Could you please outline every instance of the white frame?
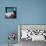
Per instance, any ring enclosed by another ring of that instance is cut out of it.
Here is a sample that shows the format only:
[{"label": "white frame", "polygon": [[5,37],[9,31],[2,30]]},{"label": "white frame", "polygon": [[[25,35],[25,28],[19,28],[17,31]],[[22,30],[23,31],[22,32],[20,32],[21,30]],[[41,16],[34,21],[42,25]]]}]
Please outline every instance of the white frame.
[{"label": "white frame", "polygon": [[[32,25],[34,24],[19,24],[18,27],[18,43],[20,43],[20,29],[21,27],[19,26],[24,25]],[[39,25],[40,24],[36,24],[34,25]],[[44,25],[46,24],[42,24],[40,25]],[[42,40],[45,41],[46,41],[46,40]]]}]

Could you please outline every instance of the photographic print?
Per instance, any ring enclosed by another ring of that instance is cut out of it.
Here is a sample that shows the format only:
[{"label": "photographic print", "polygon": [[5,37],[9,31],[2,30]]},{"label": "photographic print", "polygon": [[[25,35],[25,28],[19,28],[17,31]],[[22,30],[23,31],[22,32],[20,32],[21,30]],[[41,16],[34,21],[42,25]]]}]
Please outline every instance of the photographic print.
[{"label": "photographic print", "polygon": [[46,25],[25,25],[27,24],[19,26],[21,28],[20,33],[20,40],[25,40],[38,41],[46,41]]},{"label": "photographic print", "polygon": [[[41,24],[36,25],[38,24],[19,24],[18,27],[18,34],[19,42],[21,43],[20,46],[31,46],[31,45],[35,46],[33,45],[37,46],[38,44],[38,46],[43,45],[44,41],[46,44],[46,25],[41,25],[43,24],[39,25]],[[40,43],[41,43],[41,44],[40,45]],[[45,46],[46,46],[46,45],[45,44]]]},{"label": "photographic print", "polygon": [[16,18],[16,7],[5,7],[5,18],[8,19],[12,19]]}]

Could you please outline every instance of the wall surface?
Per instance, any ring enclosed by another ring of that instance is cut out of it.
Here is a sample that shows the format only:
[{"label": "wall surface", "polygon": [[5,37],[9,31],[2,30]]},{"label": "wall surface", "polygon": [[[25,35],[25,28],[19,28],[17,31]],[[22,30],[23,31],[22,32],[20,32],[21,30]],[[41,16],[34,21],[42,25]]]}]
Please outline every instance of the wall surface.
[{"label": "wall surface", "polygon": [[[0,44],[7,44],[8,42],[7,35],[8,37],[9,32],[16,32],[17,33],[18,32],[17,25],[20,24],[46,24],[46,0],[0,0]],[[17,18],[15,19],[5,19],[4,16],[5,18],[4,12],[5,14],[5,7],[17,7]],[[16,40],[16,42],[17,42],[17,41]]]}]

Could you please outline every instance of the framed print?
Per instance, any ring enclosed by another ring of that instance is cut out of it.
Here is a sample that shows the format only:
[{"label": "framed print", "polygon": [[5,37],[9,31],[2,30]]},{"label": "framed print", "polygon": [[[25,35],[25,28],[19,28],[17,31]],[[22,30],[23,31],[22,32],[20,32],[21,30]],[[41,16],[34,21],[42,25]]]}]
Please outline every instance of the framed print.
[{"label": "framed print", "polygon": [[5,7],[5,18],[8,19],[12,19],[16,18],[16,11],[17,11],[16,7]]},{"label": "framed print", "polygon": [[[21,40],[31,40],[31,41],[46,41],[46,25],[38,25],[38,24],[36,24],[34,25],[34,24],[31,25],[31,24],[20,24],[20,25],[18,25],[18,29],[19,31],[18,31],[18,35],[20,33],[20,35],[18,36],[20,40],[19,41],[21,41]],[[20,37],[19,36],[20,36]]]}]

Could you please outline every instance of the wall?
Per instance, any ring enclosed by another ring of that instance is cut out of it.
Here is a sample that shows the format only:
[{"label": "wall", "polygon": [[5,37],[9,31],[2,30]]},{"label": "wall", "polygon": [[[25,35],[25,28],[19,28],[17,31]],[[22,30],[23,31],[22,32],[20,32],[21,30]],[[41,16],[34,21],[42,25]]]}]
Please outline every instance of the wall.
[{"label": "wall", "polygon": [[[20,24],[46,24],[46,0],[0,0],[0,44],[4,43],[2,44],[7,43],[8,43],[8,41],[7,37],[9,33],[10,32],[14,32],[12,31],[17,32],[18,30],[17,29],[17,25]],[[13,7],[17,7],[17,18],[15,19],[5,19],[4,16],[5,11],[5,7],[11,7],[9,6]]]}]

